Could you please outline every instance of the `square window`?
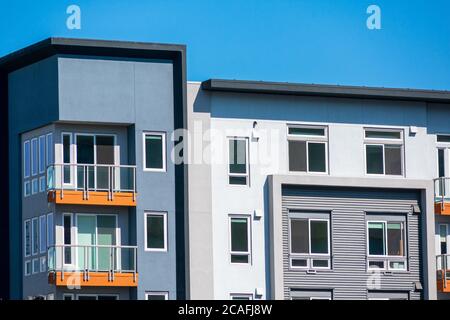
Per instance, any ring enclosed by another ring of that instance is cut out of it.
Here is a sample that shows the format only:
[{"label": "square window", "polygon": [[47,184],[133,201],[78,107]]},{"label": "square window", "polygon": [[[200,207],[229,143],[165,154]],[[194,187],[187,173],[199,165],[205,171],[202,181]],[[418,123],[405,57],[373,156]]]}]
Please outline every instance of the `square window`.
[{"label": "square window", "polygon": [[402,141],[403,135],[401,130],[385,130],[365,129],[365,146],[366,168],[366,174],[383,175],[394,175],[401,176],[403,173],[403,139]]},{"label": "square window", "polygon": [[148,171],[165,171],[166,154],[165,141],[165,134],[161,133],[144,133],[144,169]]},{"label": "square window", "polygon": [[145,233],[146,237],[145,242],[146,247],[145,247],[147,251],[167,251],[167,213],[146,213],[145,216]]},{"label": "square window", "polygon": [[289,171],[296,172],[321,173],[327,173],[327,129],[323,127],[304,127],[290,126],[288,129],[288,143],[289,165]]}]

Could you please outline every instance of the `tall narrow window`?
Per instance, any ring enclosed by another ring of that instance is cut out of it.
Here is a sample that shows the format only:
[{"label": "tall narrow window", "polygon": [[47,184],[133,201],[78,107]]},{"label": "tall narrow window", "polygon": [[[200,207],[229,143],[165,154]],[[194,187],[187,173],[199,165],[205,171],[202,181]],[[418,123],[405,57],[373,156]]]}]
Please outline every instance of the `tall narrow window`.
[{"label": "tall narrow window", "polygon": [[46,138],[45,136],[40,136],[39,139],[39,172],[40,174],[45,173],[46,162],[45,161],[46,154],[45,150]]},{"label": "tall narrow window", "polygon": [[71,134],[64,134],[62,135],[63,145],[63,160],[64,166],[62,171],[64,178],[64,183],[66,184],[70,184],[71,182],[71,172],[72,172],[70,164],[71,164]]},{"label": "tall narrow window", "polygon": [[47,163],[46,161],[47,166],[48,166],[54,163],[54,150],[53,135],[52,133],[48,133],[46,137],[46,157]]},{"label": "tall narrow window", "polygon": [[39,222],[38,218],[33,218],[32,221],[32,254],[34,255],[38,254],[39,250]]},{"label": "tall narrow window", "polygon": [[327,173],[327,127],[305,126],[288,126],[289,170],[290,171],[306,172],[317,173]]},{"label": "tall narrow window", "polygon": [[39,234],[40,238],[40,253],[45,253],[47,249],[46,228],[46,217],[47,216],[43,215],[39,217],[40,230]]},{"label": "tall narrow window", "polygon": [[38,138],[37,140],[36,138],[31,140],[31,171],[33,176],[36,175],[37,175],[38,171]]},{"label": "tall narrow window", "polygon": [[403,175],[403,159],[402,155],[403,151],[403,131],[398,130],[378,129],[365,129],[365,144],[366,166],[366,174],[389,175]]},{"label": "tall narrow window", "polygon": [[248,140],[245,138],[229,138],[229,184],[242,185],[247,185],[248,183],[249,170],[248,169]]},{"label": "tall narrow window", "polygon": [[319,268],[330,268],[330,238],[329,213],[314,213],[292,212],[289,214],[290,224],[290,260],[292,268],[308,268],[312,269]]},{"label": "tall narrow window", "polygon": [[70,247],[72,243],[71,229],[72,227],[72,215],[70,214],[64,214],[63,217],[63,238],[65,247],[64,248],[64,264],[72,264],[72,248]]},{"label": "tall narrow window", "polygon": [[403,218],[399,218],[379,217],[374,215],[372,216],[368,216],[369,221],[367,222],[368,252],[368,268],[373,269],[406,270],[406,265],[405,222]]},{"label": "tall narrow window", "polygon": [[167,213],[146,213],[145,230],[146,234],[145,249],[148,251],[167,251]]},{"label": "tall narrow window", "polygon": [[51,246],[55,244],[54,239],[54,226],[53,217],[53,213],[49,213],[48,215],[47,213],[47,240],[48,246]]},{"label": "tall narrow window", "polygon": [[144,148],[143,152],[144,156],[144,169],[147,171],[165,171],[166,161],[165,134],[161,133],[144,133]]},{"label": "tall narrow window", "polygon": [[25,141],[24,144],[24,178],[26,178],[30,177],[31,171],[31,152],[30,141]]},{"label": "tall narrow window", "polygon": [[26,220],[25,222],[24,220],[24,251],[25,257],[29,257],[31,254],[31,222],[30,220]]},{"label": "tall narrow window", "polygon": [[443,254],[447,254],[447,225],[445,224],[440,224],[439,226],[440,244],[440,253]]},{"label": "tall narrow window", "polygon": [[250,230],[249,217],[230,217],[230,239],[231,259],[231,263],[250,263]]}]

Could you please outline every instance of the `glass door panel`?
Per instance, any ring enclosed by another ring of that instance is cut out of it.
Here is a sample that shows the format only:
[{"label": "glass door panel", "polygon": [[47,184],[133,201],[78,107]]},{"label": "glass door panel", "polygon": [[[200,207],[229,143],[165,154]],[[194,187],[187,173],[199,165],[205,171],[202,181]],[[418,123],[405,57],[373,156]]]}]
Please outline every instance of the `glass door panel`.
[{"label": "glass door panel", "polygon": [[[97,237],[98,245],[116,246],[116,216],[100,215],[97,218]],[[116,252],[109,248],[103,248],[99,247],[98,250],[98,269],[102,271],[110,270],[112,266],[113,270],[116,267],[111,265],[111,255],[115,256],[117,260],[117,252]]]},{"label": "glass door panel", "polygon": [[[96,216],[82,215],[77,215],[78,235],[78,245],[83,246],[91,246],[96,245]],[[81,271],[87,267],[91,270],[95,270],[96,264],[96,249],[93,247],[78,247],[78,266]]]},{"label": "glass door panel", "polygon": [[101,165],[97,169],[97,189],[108,190],[110,186],[108,181],[111,179],[110,174],[110,168],[106,167],[102,167],[102,165],[115,165],[114,139],[115,140],[113,136],[107,136],[97,135],[96,138],[96,164]]},{"label": "glass door panel", "polygon": [[[94,136],[84,135],[77,135],[77,139],[76,143],[77,147],[77,164],[87,164],[92,165],[95,163],[94,148]],[[83,188],[87,183],[89,189],[93,189],[95,185],[95,170],[93,166],[85,166],[87,167],[79,166],[77,172],[77,180],[79,188]]]}]

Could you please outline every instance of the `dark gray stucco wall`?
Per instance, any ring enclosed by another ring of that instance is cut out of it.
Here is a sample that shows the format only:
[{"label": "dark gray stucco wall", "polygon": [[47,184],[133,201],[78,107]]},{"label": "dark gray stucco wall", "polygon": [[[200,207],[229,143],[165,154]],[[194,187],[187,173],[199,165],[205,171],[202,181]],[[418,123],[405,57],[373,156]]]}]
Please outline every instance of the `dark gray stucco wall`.
[{"label": "dark gray stucco wall", "polygon": [[8,95],[9,149],[9,219],[10,241],[10,294],[12,299],[20,299],[22,295],[22,275],[23,271],[22,258],[22,244],[21,207],[22,191],[21,181],[22,173],[20,163],[22,152],[19,134],[52,123],[58,119],[58,96],[57,92],[58,78],[57,61],[56,57],[51,57],[13,72],[8,76]]}]

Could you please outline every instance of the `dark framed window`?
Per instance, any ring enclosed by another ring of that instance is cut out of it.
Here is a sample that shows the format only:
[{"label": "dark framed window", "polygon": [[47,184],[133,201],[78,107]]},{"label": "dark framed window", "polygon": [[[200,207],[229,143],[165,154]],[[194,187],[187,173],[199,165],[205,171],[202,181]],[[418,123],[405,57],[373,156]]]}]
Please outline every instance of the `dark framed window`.
[{"label": "dark framed window", "polygon": [[165,133],[144,133],[144,148],[143,152],[144,156],[144,171],[166,171],[166,150]]},{"label": "dark framed window", "polygon": [[399,176],[403,175],[403,131],[395,130],[385,130],[365,129],[365,147],[366,169],[366,174],[379,175],[395,175]]},{"label": "dark framed window", "polygon": [[158,212],[147,212],[145,215],[145,251],[167,251],[167,214]]},{"label": "dark framed window", "polygon": [[230,245],[231,263],[250,263],[250,257],[251,253],[250,244],[250,217],[238,216],[230,216]]},{"label": "dark framed window", "polygon": [[248,159],[248,138],[231,138],[228,140],[229,160],[229,166],[228,170],[229,178],[229,184],[236,185],[247,185],[248,183],[249,172]]}]

